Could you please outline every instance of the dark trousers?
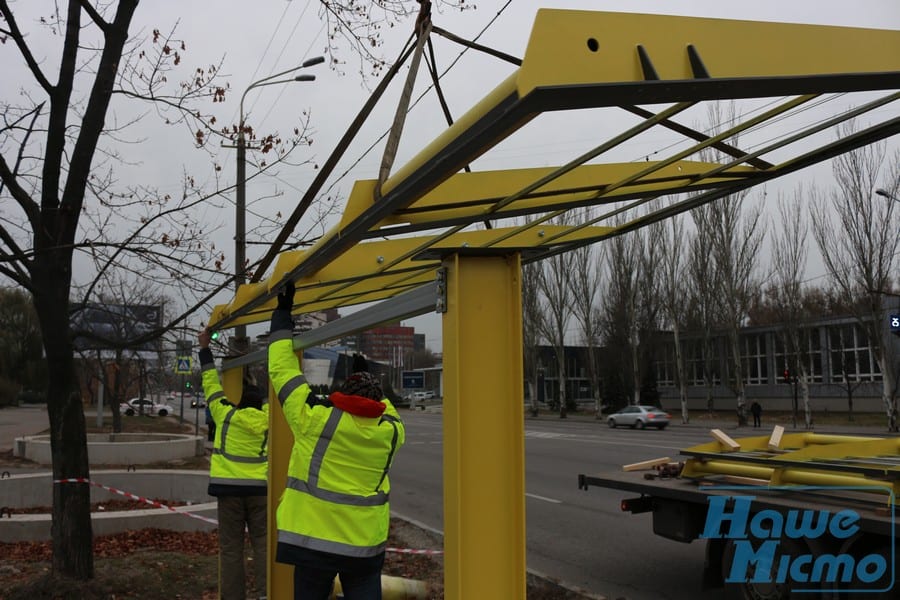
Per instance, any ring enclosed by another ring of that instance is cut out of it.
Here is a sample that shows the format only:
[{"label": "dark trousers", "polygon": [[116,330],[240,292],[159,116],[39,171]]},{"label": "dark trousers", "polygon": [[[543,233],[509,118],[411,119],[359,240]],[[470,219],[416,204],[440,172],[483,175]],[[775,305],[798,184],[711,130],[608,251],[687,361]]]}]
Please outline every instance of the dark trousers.
[{"label": "dark trousers", "polygon": [[283,545],[279,544],[278,561],[294,564],[294,600],[327,600],[332,592],[335,576],[339,578],[344,600],[382,600],[381,575],[385,554],[363,558],[356,558],[297,548],[287,550]]},{"label": "dark trousers", "polygon": [[339,572],[332,570],[295,566],[294,571],[294,600],[328,600],[332,591],[334,579],[337,574],[341,583],[342,597],[346,600],[381,600],[382,596],[381,583],[381,570],[373,571],[343,571]]},{"label": "dark trousers", "polygon": [[760,414],[753,413],[753,427],[759,427],[761,424],[761,419]]},{"label": "dark trousers", "polygon": [[267,496],[219,496],[217,509],[219,540],[219,588],[221,600],[244,600],[246,596],[246,585],[244,550],[245,542],[245,526],[249,533],[253,556],[252,564],[255,581],[254,597],[266,596],[267,543],[266,539],[267,521]]}]

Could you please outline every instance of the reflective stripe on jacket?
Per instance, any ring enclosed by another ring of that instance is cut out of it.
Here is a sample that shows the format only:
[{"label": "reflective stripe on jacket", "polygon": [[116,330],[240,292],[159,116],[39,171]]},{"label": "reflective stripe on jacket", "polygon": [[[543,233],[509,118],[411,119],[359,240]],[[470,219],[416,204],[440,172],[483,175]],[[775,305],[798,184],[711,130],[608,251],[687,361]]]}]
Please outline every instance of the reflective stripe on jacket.
[{"label": "reflective stripe on jacket", "polygon": [[348,556],[367,557],[383,553],[387,540],[390,514],[389,501],[390,484],[388,472],[395,453],[405,441],[405,431],[396,409],[387,399],[382,399],[386,409],[380,418],[358,416],[325,403],[310,402],[310,388],[302,374],[289,330],[273,332],[269,348],[269,374],[294,438],[286,488],[277,509],[278,543]]},{"label": "reflective stripe on jacket", "polygon": [[267,453],[269,410],[268,404],[263,405],[262,410],[254,408],[239,409],[226,400],[214,363],[201,363],[204,395],[213,421],[216,427],[211,460],[209,494],[214,495],[253,495],[264,494],[267,487],[268,466]]}]

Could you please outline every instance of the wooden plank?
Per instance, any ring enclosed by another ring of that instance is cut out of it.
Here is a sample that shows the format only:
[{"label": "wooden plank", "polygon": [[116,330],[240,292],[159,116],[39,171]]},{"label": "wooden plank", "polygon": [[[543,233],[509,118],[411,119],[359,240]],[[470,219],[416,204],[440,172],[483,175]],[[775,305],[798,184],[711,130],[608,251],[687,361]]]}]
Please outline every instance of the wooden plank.
[{"label": "wooden plank", "polygon": [[777,425],[773,428],[772,433],[768,442],[768,448],[774,450],[780,449],[785,429],[783,426]]},{"label": "wooden plank", "polygon": [[623,471],[633,471],[649,469],[669,463],[672,458],[666,457],[644,461],[623,466]]},{"label": "wooden plank", "polygon": [[740,444],[719,429],[713,429],[709,431],[713,437],[728,450],[732,451],[736,451],[740,450]]}]

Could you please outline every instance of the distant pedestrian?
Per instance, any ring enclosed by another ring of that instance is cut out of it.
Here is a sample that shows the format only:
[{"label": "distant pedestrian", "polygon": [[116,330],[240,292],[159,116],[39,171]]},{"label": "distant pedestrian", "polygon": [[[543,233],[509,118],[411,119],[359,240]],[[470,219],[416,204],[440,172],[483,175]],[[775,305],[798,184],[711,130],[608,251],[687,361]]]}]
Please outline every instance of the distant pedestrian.
[{"label": "distant pedestrian", "polygon": [[762,408],[758,401],[754,401],[752,404],[750,409],[753,416],[753,427],[757,428],[761,426],[761,420]]}]

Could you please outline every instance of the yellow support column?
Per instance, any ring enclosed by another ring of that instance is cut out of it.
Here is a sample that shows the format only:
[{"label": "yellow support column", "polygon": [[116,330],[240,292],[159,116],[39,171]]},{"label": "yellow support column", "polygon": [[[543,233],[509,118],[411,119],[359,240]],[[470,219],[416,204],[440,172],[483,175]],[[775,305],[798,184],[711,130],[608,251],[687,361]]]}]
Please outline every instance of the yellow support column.
[{"label": "yellow support column", "polygon": [[[267,534],[268,556],[267,583],[269,600],[292,600],[294,596],[293,591],[293,567],[275,561],[277,542],[276,508],[285,488],[287,473],[294,439],[285,417],[280,403],[270,383],[268,389],[270,408],[268,452],[269,450]],[[302,370],[302,349],[296,351]]]},{"label": "yellow support column", "polygon": [[452,256],[443,261],[447,271],[447,310],[443,318],[444,378],[443,427],[444,455],[444,589],[447,600],[482,598],[525,599],[526,589],[526,550],[524,489],[524,437],[520,255],[516,251],[507,256]]},{"label": "yellow support column", "polygon": [[[270,408],[268,450],[269,451],[267,531],[267,582],[268,592],[267,597],[271,600],[293,600],[293,569],[289,566],[275,562],[277,541],[276,508],[285,487],[288,465],[293,444],[293,437],[284,416],[280,403],[269,383],[268,390]],[[242,394],[242,384],[243,366],[223,371],[222,378],[224,392],[229,399],[240,398]],[[302,362],[302,351],[298,351],[298,355]]]}]

